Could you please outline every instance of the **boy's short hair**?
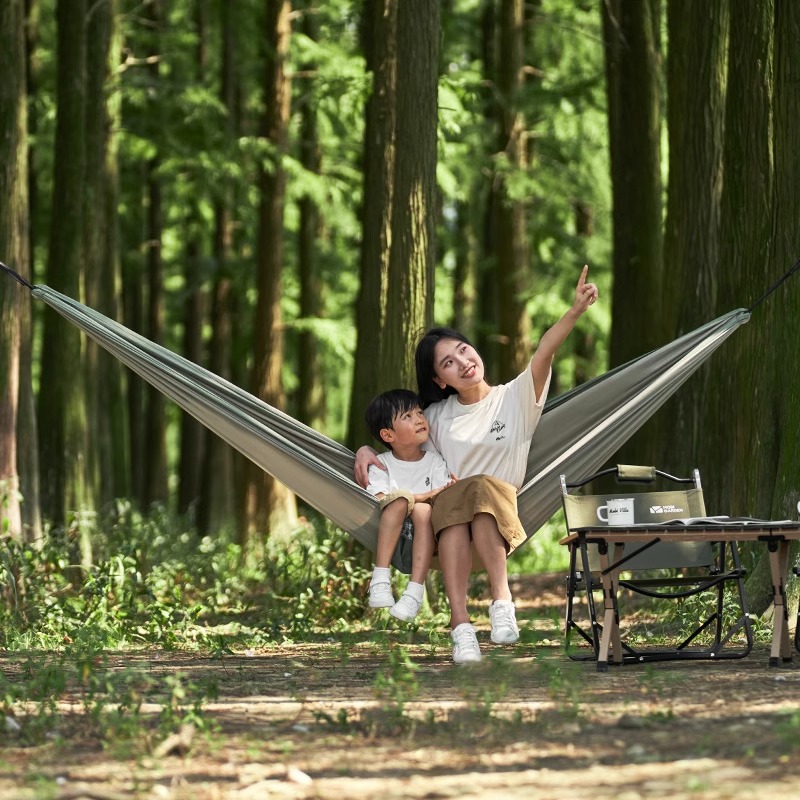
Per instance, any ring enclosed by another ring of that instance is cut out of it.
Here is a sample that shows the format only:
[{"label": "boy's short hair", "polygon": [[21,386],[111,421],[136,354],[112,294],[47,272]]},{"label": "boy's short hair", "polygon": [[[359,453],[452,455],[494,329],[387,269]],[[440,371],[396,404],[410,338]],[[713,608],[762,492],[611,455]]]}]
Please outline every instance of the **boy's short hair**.
[{"label": "boy's short hair", "polygon": [[420,398],[416,392],[405,389],[394,389],[383,393],[374,398],[368,405],[365,411],[365,421],[374,438],[391,449],[390,445],[381,438],[380,433],[382,429],[393,429],[393,422],[396,416],[417,407],[421,407]]}]

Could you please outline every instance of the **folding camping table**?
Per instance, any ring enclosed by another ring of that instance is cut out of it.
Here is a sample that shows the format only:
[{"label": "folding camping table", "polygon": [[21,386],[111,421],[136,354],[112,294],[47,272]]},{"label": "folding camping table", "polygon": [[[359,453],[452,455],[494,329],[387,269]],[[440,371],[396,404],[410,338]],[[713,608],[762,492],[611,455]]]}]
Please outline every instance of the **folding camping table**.
[{"label": "folding camping table", "polygon": [[[572,530],[560,543],[572,548],[579,548],[588,574],[588,544],[597,545],[600,556],[603,603],[602,632],[597,653],[597,669],[604,672],[610,663],[623,664],[617,596],[620,571],[625,570],[625,562],[634,555],[662,541],[707,542],[764,542],[768,550],[773,590],[774,611],[771,650],[769,664],[773,667],[792,660],[785,586],[787,575],[790,542],[800,539],[800,522],[753,521],[745,523],[732,521],[712,524],[649,524],[626,527],[583,527]],[[623,554],[623,545],[642,544],[636,548]]]}]

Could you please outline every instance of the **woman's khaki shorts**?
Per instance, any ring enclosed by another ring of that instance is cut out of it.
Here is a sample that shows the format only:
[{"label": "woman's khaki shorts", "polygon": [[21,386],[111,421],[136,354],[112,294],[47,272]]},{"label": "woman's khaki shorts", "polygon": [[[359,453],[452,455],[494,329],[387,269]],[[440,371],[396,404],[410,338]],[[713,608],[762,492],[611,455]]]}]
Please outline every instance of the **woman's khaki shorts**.
[{"label": "woman's khaki shorts", "polygon": [[485,475],[477,475],[456,482],[439,493],[433,500],[432,525],[437,541],[442,531],[450,526],[471,523],[476,514],[483,513],[491,514],[497,521],[499,532],[505,540],[509,554],[526,540],[526,534],[518,517],[517,502],[517,491],[514,486],[496,478]]}]

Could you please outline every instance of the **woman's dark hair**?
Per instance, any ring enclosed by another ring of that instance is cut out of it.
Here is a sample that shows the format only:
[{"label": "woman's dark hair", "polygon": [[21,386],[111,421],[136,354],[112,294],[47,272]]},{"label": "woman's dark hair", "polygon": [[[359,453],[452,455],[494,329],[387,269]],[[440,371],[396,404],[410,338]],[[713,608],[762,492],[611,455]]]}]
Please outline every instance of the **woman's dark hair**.
[{"label": "woman's dark hair", "polygon": [[391,445],[383,441],[379,432],[384,429],[393,429],[394,418],[421,405],[420,399],[416,393],[410,390],[402,389],[394,389],[386,392],[374,398],[368,405],[365,411],[365,420],[368,427],[375,439],[391,449]]},{"label": "woman's dark hair", "polygon": [[472,347],[471,342],[461,333],[452,328],[444,327],[433,327],[428,329],[418,343],[415,352],[415,361],[418,390],[423,409],[451,395],[457,391],[448,385],[443,390],[435,381],[435,350],[438,343],[444,339],[449,339],[462,342]]}]

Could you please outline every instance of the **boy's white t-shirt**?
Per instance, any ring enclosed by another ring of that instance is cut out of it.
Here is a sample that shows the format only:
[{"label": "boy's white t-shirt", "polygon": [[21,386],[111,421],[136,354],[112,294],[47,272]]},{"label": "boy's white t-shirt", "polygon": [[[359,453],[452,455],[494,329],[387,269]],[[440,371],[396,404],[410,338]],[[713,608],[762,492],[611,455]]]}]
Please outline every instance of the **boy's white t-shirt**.
[{"label": "boy's white t-shirt", "polygon": [[519,376],[506,384],[493,387],[487,396],[477,403],[468,405],[461,404],[455,394],[426,408],[425,415],[430,427],[430,441],[442,455],[453,474],[459,479],[481,474],[492,475],[520,489],[524,481],[531,441],[541,416],[550,386],[550,373],[537,403],[531,370],[529,365]]},{"label": "boy's white t-shirt", "polygon": [[396,458],[392,452],[380,453],[377,458],[387,467],[386,471],[374,466],[369,467],[369,483],[365,490],[372,495],[385,494],[399,490],[406,490],[414,494],[423,494],[446,485],[451,479],[446,462],[438,452],[431,450],[426,450],[422,459],[415,461],[407,461]]}]

